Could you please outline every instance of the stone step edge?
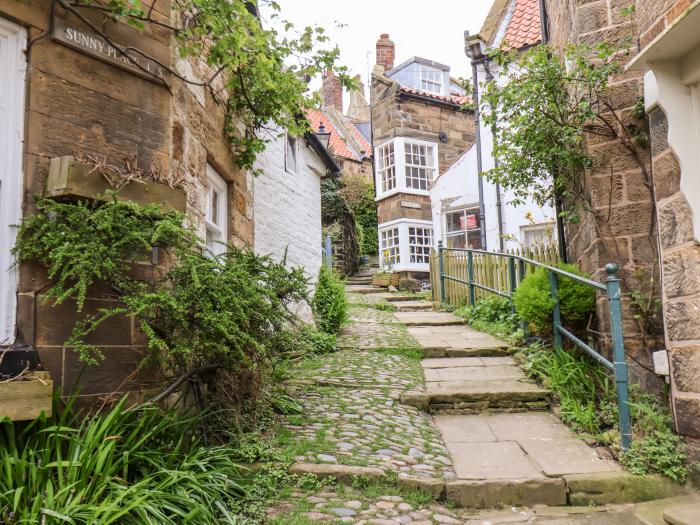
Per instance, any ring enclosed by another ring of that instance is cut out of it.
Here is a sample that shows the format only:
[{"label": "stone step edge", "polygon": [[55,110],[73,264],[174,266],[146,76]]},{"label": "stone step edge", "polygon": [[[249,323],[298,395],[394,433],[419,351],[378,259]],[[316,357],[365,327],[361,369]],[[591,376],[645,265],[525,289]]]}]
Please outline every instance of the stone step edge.
[{"label": "stone step edge", "polygon": [[[434,401],[432,396],[423,390],[410,390],[402,392],[399,398],[399,402],[404,405],[413,407],[428,413],[453,414],[468,414],[489,413],[495,411],[524,412],[550,410],[551,400],[551,391],[542,389],[537,391],[518,392],[515,400],[512,393],[495,393],[498,395],[482,394],[476,394],[468,398],[463,398],[453,401]],[[499,401],[512,401],[520,404],[498,405]],[[510,399],[505,399],[506,394]]]},{"label": "stone step edge", "polygon": [[423,347],[423,358],[433,358],[444,357],[448,358],[455,357],[503,357],[512,355],[514,351],[506,345],[500,347],[484,348],[475,347],[473,348],[455,348],[433,347]]},{"label": "stone step edge", "polygon": [[[640,476],[625,472],[604,472],[606,473],[572,474],[559,477],[528,479],[466,480],[447,481],[402,473],[398,473],[396,484],[400,487],[423,490],[437,499],[453,503],[456,507],[485,509],[503,506],[530,506],[538,504],[553,506],[579,506],[638,503],[692,493],[692,490],[660,476]],[[322,479],[333,478],[340,484],[351,485],[359,479],[391,479],[388,472],[377,467],[357,466],[321,463],[298,463],[291,464],[288,470],[290,474],[312,475]]]}]

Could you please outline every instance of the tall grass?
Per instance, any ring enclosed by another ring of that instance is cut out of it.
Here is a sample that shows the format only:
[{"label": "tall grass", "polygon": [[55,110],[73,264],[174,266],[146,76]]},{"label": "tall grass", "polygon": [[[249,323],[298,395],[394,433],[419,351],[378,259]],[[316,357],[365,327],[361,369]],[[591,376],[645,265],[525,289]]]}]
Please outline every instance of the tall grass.
[{"label": "tall grass", "polygon": [[23,427],[7,421],[0,423],[0,522],[10,524],[159,524],[236,524],[241,522],[229,510],[244,493],[234,450],[227,446],[204,447],[194,435],[197,421],[184,419],[151,406],[126,411],[124,398],[110,409],[93,417],[82,418],[70,403],[56,419],[41,417]]}]

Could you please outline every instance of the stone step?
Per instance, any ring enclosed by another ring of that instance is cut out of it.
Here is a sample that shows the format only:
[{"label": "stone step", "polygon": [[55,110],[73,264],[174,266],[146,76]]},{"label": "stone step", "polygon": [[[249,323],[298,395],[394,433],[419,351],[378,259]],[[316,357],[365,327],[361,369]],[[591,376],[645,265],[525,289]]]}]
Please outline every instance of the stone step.
[{"label": "stone step", "polygon": [[503,378],[496,380],[479,380],[451,381],[428,383],[426,387],[426,393],[428,397],[428,411],[433,414],[477,414],[487,412],[521,412],[550,410],[550,392],[532,383],[514,379]]},{"label": "stone step", "polygon": [[486,508],[504,505],[564,505],[568,504],[566,474],[620,473],[620,467],[613,461],[600,458],[594,449],[590,448],[550,413],[528,413],[461,416],[436,416],[435,420],[453,460],[457,479],[446,484],[447,499],[463,507]]},{"label": "stone step", "polygon": [[372,283],[371,279],[369,280],[361,280],[351,279],[346,281],[346,285],[361,286],[370,286]]},{"label": "stone step", "polygon": [[433,326],[437,327],[450,326],[464,326],[464,319],[447,312],[397,312],[395,315],[399,321],[409,327],[416,326]]},{"label": "stone step", "polygon": [[406,312],[429,311],[433,311],[433,303],[428,301],[408,301],[399,301],[396,306],[399,312]]},{"label": "stone step", "polygon": [[346,286],[347,293],[371,294],[387,293],[385,289],[379,287],[360,285],[350,285]]},{"label": "stone step", "polygon": [[390,302],[396,302],[415,301],[417,300],[415,296],[411,295],[406,295],[398,293],[387,293],[384,299]]},{"label": "stone step", "polygon": [[409,326],[408,330],[410,334],[421,345],[425,357],[458,357],[481,356],[507,356],[511,353],[507,343],[487,334],[476,332],[466,325],[456,326]]}]

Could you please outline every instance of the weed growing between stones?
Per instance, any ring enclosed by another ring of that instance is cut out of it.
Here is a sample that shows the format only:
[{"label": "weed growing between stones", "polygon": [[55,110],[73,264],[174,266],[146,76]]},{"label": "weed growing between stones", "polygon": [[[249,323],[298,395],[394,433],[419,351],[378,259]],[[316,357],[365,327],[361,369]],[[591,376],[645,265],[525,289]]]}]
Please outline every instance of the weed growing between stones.
[{"label": "weed growing between stones", "polygon": [[506,339],[512,344],[518,344],[522,339],[522,333],[518,316],[514,313],[509,300],[500,296],[495,296],[486,299],[482,299],[472,306],[465,306],[458,308],[453,311],[454,314],[465,318],[470,326],[476,330],[491,334],[497,337]]}]

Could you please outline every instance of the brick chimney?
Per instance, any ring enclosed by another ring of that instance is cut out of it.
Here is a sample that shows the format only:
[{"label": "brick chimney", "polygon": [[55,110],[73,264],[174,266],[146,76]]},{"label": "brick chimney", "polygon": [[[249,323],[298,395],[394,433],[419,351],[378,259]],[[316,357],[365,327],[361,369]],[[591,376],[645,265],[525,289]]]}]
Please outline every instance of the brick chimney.
[{"label": "brick chimney", "polygon": [[323,75],[322,89],[323,99],[323,106],[327,108],[333,107],[342,113],[343,109],[343,89],[339,78],[334,75],[333,71],[326,71]]},{"label": "brick chimney", "polygon": [[380,35],[379,39],[376,43],[376,63],[384,67],[385,71],[394,68],[395,52],[395,45],[393,41],[389,39],[389,34],[384,33]]}]

